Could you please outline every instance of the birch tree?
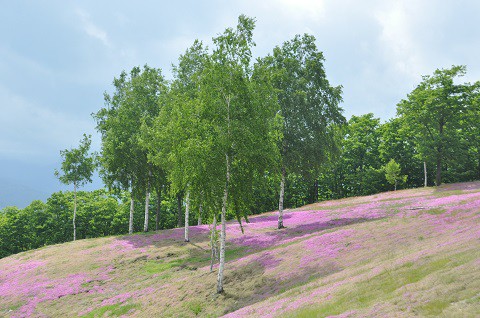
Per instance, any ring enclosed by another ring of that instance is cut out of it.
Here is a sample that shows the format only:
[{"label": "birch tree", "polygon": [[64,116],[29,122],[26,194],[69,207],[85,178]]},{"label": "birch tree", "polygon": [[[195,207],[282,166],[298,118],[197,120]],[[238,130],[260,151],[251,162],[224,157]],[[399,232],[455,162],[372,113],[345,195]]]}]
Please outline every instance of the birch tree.
[{"label": "birch tree", "polygon": [[257,73],[251,62],[253,42],[254,19],[240,15],[236,29],[229,28],[213,40],[215,47],[213,51],[211,62],[202,74],[202,82],[204,89],[200,92],[204,107],[204,115],[211,124],[208,137],[213,141],[213,145],[211,154],[221,165],[209,167],[210,173],[216,176],[223,176],[223,194],[221,200],[221,220],[219,262],[219,267],[217,281],[217,293],[222,293],[224,289],[223,280],[225,265],[226,233],[226,213],[232,202],[240,202],[246,200],[244,188],[230,195],[231,186],[239,187],[247,172],[264,169],[264,164],[268,162],[275,151],[271,137],[272,122],[275,116],[275,109],[272,102],[271,92],[265,89],[268,85],[268,79],[258,66]]},{"label": "birch tree", "polygon": [[396,192],[397,188],[398,183],[405,183],[407,179],[407,175],[401,175],[401,171],[400,166],[398,163],[396,163],[394,159],[392,159],[384,166],[385,176],[387,180],[390,184],[394,185],[394,189]]},{"label": "birch tree", "polygon": [[146,64],[143,68],[135,67],[128,74],[124,71],[113,82],[116,91],[111,95],[104,93],[106,107],[99,110],[94,116],[97,122],[97,130],[102,134],[101,167],[101,176],[107,186],[114,189],[129,190],[131,194],[130,203],[130,212],[129,233],[133,233],[133,222],[134,202],[135,198],[146,197],[144,231],[148,230],[149,199],[152,180],[152,166],[148,163],[147,150],[142,145],[142,126],[150,126],[160,109],[161,101],[166,90],[166,85],[160,70],[148,67]]},{"label": "birch tree", "polygon": [[284,42],[282,46],[275,47],[272,55],[265,58],[264,63],[269,64],[274,73],[273,83],[276,89],[280,110],[279,114],[283,117],[282,138],[279,146],[281,155],[280,164],[281,179],[280,183],[278,229],[284,228],[283,219],[285,181],[287,173],[295,173],[306,176],[317,170],[319,166],[327,160],[328,152],[336,149],[334,134],[330,132],[333,125],[342,124],[346,121],[338,104],[342,101],[342,86],[331,86],[325,73],[323,53],[318,50],[315,43],[315,37],[306,34],[302,36],[298,35],[291,40]]},{"label": "birch tree", "polygon": [[[201,117],[202,106],[198,97],[199,91],[199,77],[204,67],[207,56],[206,49],[200,41],[196,41],[179,59],[179,64],[173,67],[174,78],[165,105],[155,120],[149,139],[150,162],[164,166],[170,185],[171,193],[177,195],[178,210],[181,211],[183,201],[181,193],[185,193],[185,241],[189,241],[189,223],[191,195],[199,194],[206,179],[204,166],[209,154],[209,143],[205,137],[206,124]],[[179,227],[181,221],[179,212]]]},{"label": "birch tree", "polygon": [[73,184],[74,190],[74,200],[73,223],[73,240],[76,241],[76,226],[77,204],[77,189],[86,183],[92,181],[92,176],[95,169],[94,156],[89,153],[91,144],[91,136],[84,135],[80,143],[79,147],[68,150],[67,149],[60,152],[61,156],[63,160],[61,168],[62,173],[55,169],[55,177],[56,175],[63,184]]}]

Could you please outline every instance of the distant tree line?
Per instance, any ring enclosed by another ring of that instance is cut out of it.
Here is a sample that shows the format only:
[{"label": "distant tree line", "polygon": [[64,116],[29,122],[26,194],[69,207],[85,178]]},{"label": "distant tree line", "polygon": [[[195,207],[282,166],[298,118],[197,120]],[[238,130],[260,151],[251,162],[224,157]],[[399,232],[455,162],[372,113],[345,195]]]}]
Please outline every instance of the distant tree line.
[{"label": "distant tree line", "polygon": [[[248,220],[248,215],[279,209],[278,230],[284,228],[283,209],[323,200],[370,194],[393,189],[480,179],[480,83],[456,83],[466,71],[464,65],[438,70],[431,76],[423,76],[422,83],[397,105],[397,116],[383,124],[372,114],[353,116],[346,122],[341,106],[342,86],[330,86],[324,67],[324,58],[311,35],[297,36],[277,47],[266,57],[252,59],[254,19],[240,15],[237,25],[214,38],[211,50],[198,40],[181,56],[173,69],[174,79],[167,82],[159,68],[136,67],[113,80],[113,93],[105,93],[105,106],[93,115],[103,143],[99,155],[88,154],[89,139],[85,136],[78,149],[63,151],[62,174],[57,173],[61,181],[74,186],[74,192],[56,193],[45,202],[35,201],[26,209],[6,208],[0,212],[0,257],[44,245],[63,242],[74,239],[154,230],[184,226],[186,241],[190,241],[188,226],[205,223],[221,224],[219,243],[212,234],[212,255],[219,253],[218,292],[222,292],[227,219]],[[94,157],[108,191],[77,192],[77,187],[89,180]]]}]

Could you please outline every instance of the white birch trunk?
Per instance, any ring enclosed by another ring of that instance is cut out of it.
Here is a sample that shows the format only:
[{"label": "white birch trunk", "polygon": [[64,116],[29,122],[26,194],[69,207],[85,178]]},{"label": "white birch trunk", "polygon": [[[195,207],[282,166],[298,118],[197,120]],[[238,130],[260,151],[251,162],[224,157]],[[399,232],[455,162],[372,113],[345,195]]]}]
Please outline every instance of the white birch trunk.
[{"label": "white birch trunk", "polygon": [[190,201],[190,192],[191,191],[187,190],[186,195],[186,200],[185,219],[185,242],[189,242],[189,219]]},{"label": "white birch trunk", "polygon": [[203,206],[201,202],[200,201],[199,208],[198,223],[198,225],[202,225],[202,220]]},{"label": "white birch trunk", "polygon": [[212,272],[215,261],[217,258],[217,243],[215,237],[216,237],[216,233],[217,223],[216,214],[214,214],[213,222],[210,239],[211,243],[211,261],[210,272]]},{"label": "white birch trunk", "polygon": [[145,202],[145,213],[144,228],[144,232],[148,232],[149,220],[149,213],[150,195],[150,182],[148,179],[147,184],[147,188]]},{"label": "white birch trunk", "polygon": [[75,181],[74,183],[74,205],[73,222],[73,241],[77,240],[76,239],[76,219],[77,201],[77,187]]},{"label": "white birch trunk", "polygon": [[217,280],[217,293],[221,293],[224,291],[223,286],[223,275],[225,263],[225,256],[226,234],[226,212],[228,195],[228,191],[230,175],[230,168],[229,157],[226,153],[226,181],[222,205],[221,218],[221,224],[220,247],[220,255],[219,268]]},{"label": "white birch trunk", "polygon": [[283,210],[284,198],[285,178],[285,173],[286,175],[285,169],[286,168],[282,167],[282,172],[280,188],[279,203],[279,208],[278,225],[278,229],[280,229],[284,228],[283,221]]},{"label": "white birch trunk", "polygon": [[424,160],[424,187],[427,187],[427,170],[426,163]]},{"label": "white birch trunk", "polygon": [[155,230],[158,231],[159,229],[159,216],[160,210],[161,198],[160,191],[157,191],[157,200],[156,209]]},{"label": "white birch trunk", "polygon": [[130,208],[129,225],[129,234],[133,234],[133,221],[134,205],[133,192],[133,188],[132,190],[131,197]]}]

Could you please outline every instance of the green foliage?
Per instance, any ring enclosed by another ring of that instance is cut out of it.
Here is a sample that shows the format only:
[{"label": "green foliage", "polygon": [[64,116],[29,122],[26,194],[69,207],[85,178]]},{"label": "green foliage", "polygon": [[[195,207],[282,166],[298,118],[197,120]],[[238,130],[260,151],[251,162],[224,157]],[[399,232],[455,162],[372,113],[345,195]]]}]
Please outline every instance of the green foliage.
[{"label": "green foliage", "polygon": [[462,124],[464,116],[472,107],[470,95],[472,89],[470,83],[456,84],[455,79],[466,74],[466,66],[453,66],[449,69],[437,69],[432,76],[423,76],[422,81],[408,96],[397,105],[397,113],[402,119],[408,130],[415,138],[417,148],[422,159],[435,165],[436,172],[435,183],[438,187],[442,182],[442,172],[446,163],[454,162],[460,158],[467,156],[466,149],[462,144],[463,136]]},{"label": "green foliage", "polygon": [[[379,146],[380,157],[383,163],[385,163],[392,159],[400,165],[402,173],[408,175],[408,178],[405,182],[405,187],[417,187],[424,184],[424,176],[422,156],[418,152],[418,150],[415,145],[415,138],[411,133],[401,117],[396,117],[379,126],[379,131],[381,135]],[[428,179],[433,180],[430,176]]]},{"label": "green foliage", "polygon": [[383,168],[385,172],[385,177],[387,181],[391,184],[395,186],[395,190],[397,189],[397,185],[400,183],[405,183],[407,179],[407,175],[401,175],[401,170],[400,165],[393,160],[395,159],[391,159]]},{"label": "green foliage", "polygon": [[274,87],[276,91],[281,115],[283,120],[280,149],[283,164],[288,172],[293,172],[306,176],[316,169],[327,160],[329,152],[335,151],[337,146],[331,130],[333,126],[345,123],[339,104],[342,100],[342,86],[335,87],[330,85],[325,73],[323,53],[317,49],[314,36],[306,34],[302,36],[298,35],[283,44],[274,48],[273,55],[265,57],[262,61],[271,68],[273,73],[272,78]]},{"label": "green foliage", "polygon": [[76,187],[79,187],[83,185],[87,182],[91,182],[92,175],[95,168],[94,157],[89,153],[91,142],[91,137],[84,134],[83,138],[80,142],[80,147],[69,150],[64,150],[60,152],[63,159],[61,170],[62,170],[63,174],[56,170],[55,169],[55,174],[63,184],[72,184]]},{"label": "green foliage", "polygon": [[[112,95],[105,93],[104,97],[106,106],[93,115],[97,122],[97,130],[102,134],[102,147],[100,159],[101,166],[100,173],[105,184],[112,189],[123,190],[132,189],[136,198],[142,197],[149,181],[154,177],[161,178],[161,174],[149,174],[152,167],[148,164],[146,151],[143,143],[142,126],[150,127],[155,117],[159,112],[167,87],[160,69],[151,68],[147,64],[142,68],[134,66],[128,75],[124,70],[113,82],[115,90]],[[160,187],[155,184],[156,188]]]},{"label": "green foliage", "polygon": [[[47,245],[56,244],[70,241],[73,229],[71,212],[73,208],[73,202],[74,192],[57,192],[52,194],[45,203],[41,201],[34,201],[24,209],[19,209],[15,207],[6,207],[0,211],[0,258],[20,252],[41,247]],[[128,213],[130,206],[130,195],[124,191],[118,194],[102,189],[93,191],[78,191],[77,196],[78,203],[77,212],[77,238],[81,239],[123,234],[128,233]],[[159,229],[172,228],[176,226],[176,200],[172,197],[167,197],[162,200],[160,214]],[[134,222],[136,228],[141,228],[144,222],[143,203],[136,202]],[[151,202],[150,217],[154,219],[155,208],[157,198],[153,198]]]}]

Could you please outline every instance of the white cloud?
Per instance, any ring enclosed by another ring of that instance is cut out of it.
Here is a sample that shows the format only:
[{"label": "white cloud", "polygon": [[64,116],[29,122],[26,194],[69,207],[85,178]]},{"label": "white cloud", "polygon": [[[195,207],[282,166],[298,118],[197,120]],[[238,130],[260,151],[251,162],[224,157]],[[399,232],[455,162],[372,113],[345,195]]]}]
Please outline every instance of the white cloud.
[{"label": "white cloud", "polygon": [[326,12],[325,3],[323,0],[282,0],[278,1],[270,1],[272,6],[276,7],[281,11],[286,14],[291,16],[295,19],[309,19],[317,21],[325,17]]},{"label": "white cloud", "polygon": [[411,1],[405,2],[390,2],[386,5],[375,12],[374,15],[379,24],[381,29],[380,38],[380,42],[383,47],[384,56],[388,63],[392,65],[395,70],[414,79],[418,79],[420,74],[424,73],[426,68],[421,47],[416,41],[415,32],[419,32],[415,19],[414,11],[420,9],[418,5]]},{"label": "white cloud", "polygon": [[88,35],[101,41],[105,46],[110,47],[111,47],[111,44],[106,31],[105,31],[101,28],[92,22],[90,15],[86,11],[81,9],[77,9],[76,12],[77,16],[79,17],[82,24],[83,29],[87,34]]}]

